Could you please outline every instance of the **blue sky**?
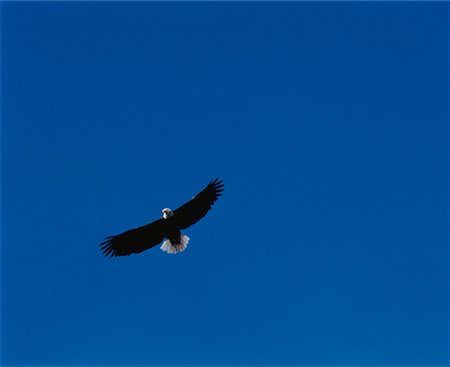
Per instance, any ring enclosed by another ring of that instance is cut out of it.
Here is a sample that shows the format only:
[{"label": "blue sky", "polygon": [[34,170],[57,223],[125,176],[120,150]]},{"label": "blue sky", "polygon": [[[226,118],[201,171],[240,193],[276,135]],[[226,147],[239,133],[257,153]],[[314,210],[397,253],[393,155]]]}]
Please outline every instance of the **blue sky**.
[{"label": "blue sky", "polygon": [[[448,4],[411,2],[283,3],[227,2],[164,3],[150,2],[119,3],[89,2],[48,3],[2,2],[2,14],[2,365],[447,365],[448,321],[448,88]],[[172,257],[155,248],[137,256],[105,259],[97,248],[103,238],[155,220],[165,206],[177,208],[217,176],[225,180],[225,193],[206,218],[185,232],[192,238],[186,252]]]}]

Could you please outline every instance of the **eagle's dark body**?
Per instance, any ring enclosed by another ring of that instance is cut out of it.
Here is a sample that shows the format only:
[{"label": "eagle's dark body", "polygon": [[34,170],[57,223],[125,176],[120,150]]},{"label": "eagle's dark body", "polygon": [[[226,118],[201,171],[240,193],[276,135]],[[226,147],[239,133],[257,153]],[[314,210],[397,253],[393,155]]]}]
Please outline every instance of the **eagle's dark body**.
[{"label": "eagle's dark body", "polygon": [[176,245],[180,244],[181,240],[181,232],[176,222],[175,218],[168,218],[167,220],[166,218],[167,228],[167,238],[172,244]]},{"label": "eagle's dark body", "polygon": [[223,190],[223,185],[221,180],[215,179],[208,184],[205,188],[192,199],[177,209],[173,211],[168,208],[163,209],[163,217],[149,224],[130,230],[118,235],[107,237],[105,241],[101,244],[101,251],[107,256],[113,257],[129,255],[133,253],[139,253],[145,250],[153,247],[165,240],[161,248],[165,252],[174,254],[183,251],[186,247],[190,237],[181,234],[181,230],[189,227],[204,217],[221,194]]}]

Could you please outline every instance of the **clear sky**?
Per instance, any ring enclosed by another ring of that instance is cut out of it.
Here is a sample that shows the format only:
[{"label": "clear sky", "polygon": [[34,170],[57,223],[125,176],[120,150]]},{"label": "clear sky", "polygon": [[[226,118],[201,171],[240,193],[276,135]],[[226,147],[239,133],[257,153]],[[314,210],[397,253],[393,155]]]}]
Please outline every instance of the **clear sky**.
[{"label": "clear sky", "polygon": [[[447,243],[448,89],[448,3],[408,3],[210,2],[168,3],[146,2],[122,3],[86,2],[48,3],[2,2],[2,14],[2,365],[356,365],[446,365],[448,361],[448,260]],[[184,232],[192,238],[185,253],[170,256],[155,248],[136,256],[105,259],[97,248],[103,238],[158,219],[163,207],[177,208],[215,177],[223,178],[226,190],[207,217]]]}]

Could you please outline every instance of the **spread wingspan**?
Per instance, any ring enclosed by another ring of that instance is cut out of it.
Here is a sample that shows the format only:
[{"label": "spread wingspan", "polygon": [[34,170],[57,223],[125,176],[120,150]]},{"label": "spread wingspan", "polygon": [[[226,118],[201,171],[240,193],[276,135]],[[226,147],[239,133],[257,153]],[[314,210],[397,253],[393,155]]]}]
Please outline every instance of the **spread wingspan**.
[{"label": "spread wingspan", "polygon": [[194,224],[207,214],[211,207],[222,193],[223,187],[222,181],[217,178],[212,181],[199,193],[191,200],[177,209],[172,213],[169,208],[165,208],[173,215],[164,219],[162,218],[144,226],[129,230],[121,234],[104,238],[107,240],[100,244],[100,248],[104,255],[109,257],[124,256],[134,253],[139,253],[157,245],[167,238],[161,249],[169,253],[176,253],[183,250],[172,251],[170,246],[174,246],[173,241],[177,240],[179,245],[185,249],[189,239],[186,235],[180,233],[180,229],[184,229]]}]

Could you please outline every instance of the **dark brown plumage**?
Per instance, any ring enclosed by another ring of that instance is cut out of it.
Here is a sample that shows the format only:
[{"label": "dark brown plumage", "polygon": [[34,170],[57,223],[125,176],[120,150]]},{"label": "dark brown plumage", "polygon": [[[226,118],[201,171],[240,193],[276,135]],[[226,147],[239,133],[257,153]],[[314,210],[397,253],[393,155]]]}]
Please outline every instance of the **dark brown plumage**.
[{"label": "dark brown plumage", "polygon": [[100,244],[101,251],[107,256],[112,257],[129,255],[133,253],[139,253],[147,249],[154,247],[166,239],[161,247],[162,250],[174,254],[182,251],[186,248],[189,238],[180,232],[181,229],[185,229],[194,224],[204,217],[218,198],[223,193],[223,186],[222,181],[217,178],[209,183],[203,190],[186,203],[177,209],[173,211],[167,208],[163,209],[163,217],[149,224],[130,230],[118,235],[106,237],[104,242]]}]

